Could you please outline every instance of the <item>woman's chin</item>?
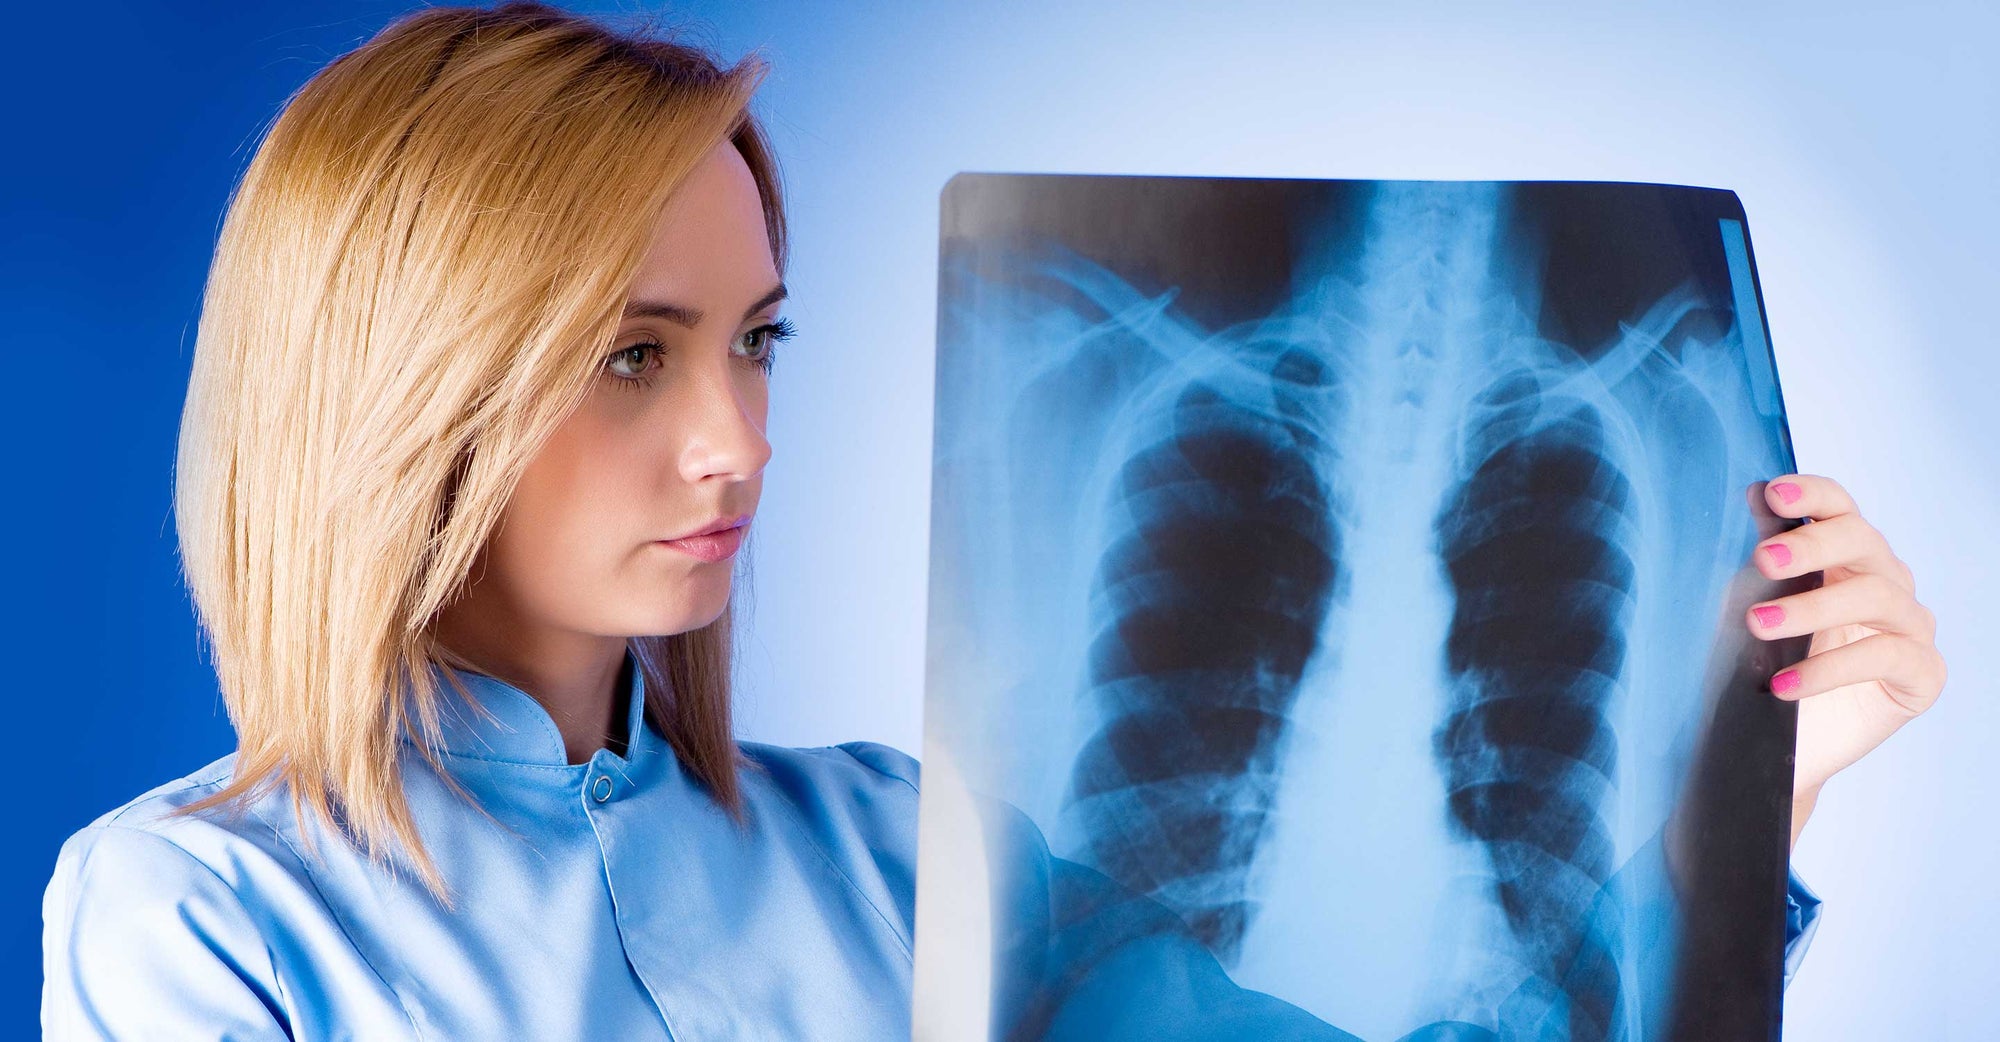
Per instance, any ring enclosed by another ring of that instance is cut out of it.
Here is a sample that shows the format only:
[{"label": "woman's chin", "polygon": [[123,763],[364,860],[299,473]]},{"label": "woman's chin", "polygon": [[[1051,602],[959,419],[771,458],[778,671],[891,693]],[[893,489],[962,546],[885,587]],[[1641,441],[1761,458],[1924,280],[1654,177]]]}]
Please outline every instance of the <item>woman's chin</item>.
[{"label": "woman's chin", "polygon": [[639,636],[669,636],[700,629],[714,623],[727,609],[728,598],[726,593],[722,596],[696,604],[684,603],[641,614],[640,624],[635,627],[626,627]]}]

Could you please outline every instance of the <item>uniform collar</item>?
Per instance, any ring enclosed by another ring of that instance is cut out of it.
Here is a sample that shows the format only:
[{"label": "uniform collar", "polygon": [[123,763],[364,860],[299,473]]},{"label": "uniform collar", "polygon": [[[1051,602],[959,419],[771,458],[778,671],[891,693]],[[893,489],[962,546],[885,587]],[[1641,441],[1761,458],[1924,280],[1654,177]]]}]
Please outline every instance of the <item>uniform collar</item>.
[{"label": "uniform collar", "polygon": [[[438,691],[443,750],[454,755],[502,762],[570,766],[560,730],[544,707],[521,688],[489,675],[433,662],[430,669]],[[646,723],[644,677],[634,653],[628,648],[622,672],[627,678],[628,701],[626,727],[628,739],[626,761],[635,762],[656,754],[666,747],[663,737]],[[448,675],[456,675],[485,714],[474,708],[451,684]],[[610,750],[601,748],[597,756],[616,757]],[[406,727],[404,739],[415,741]]]}]

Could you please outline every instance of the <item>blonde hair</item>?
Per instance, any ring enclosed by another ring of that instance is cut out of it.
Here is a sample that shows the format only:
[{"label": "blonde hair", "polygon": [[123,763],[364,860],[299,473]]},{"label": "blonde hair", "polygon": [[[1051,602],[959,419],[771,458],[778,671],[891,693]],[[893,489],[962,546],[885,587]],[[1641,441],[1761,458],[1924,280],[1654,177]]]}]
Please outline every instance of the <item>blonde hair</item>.
[{"label": "blonde hair", "polygon": [[[176,462],[175,505],[183,569],[239,744],[228,785],[179,813],[259,799],[282,782],[302,823],[307,810],[393,874],[392,847],[406,849],[424,886],[448,907],[453,899],[413,825],[397,759],[405,726],[448,786],[471,799],[440,765],[439,695],[429,665],[452,660],[431,633],[436,614],[457,596],[529,458],[594,384],[658,211],[706,151],[727,139],[743,154],[760,188],[776,266],[785,269],[784,226],[775,162],[747,103],[765,69],[754,57],[722,70],[707,53],[654,36],[649,25],[624,32],[545,4],[514,2],[490,9],[438,6],[404,16],[318,72],[287,101],[233,191],[207,280]],[[729,697],[730,613],[686,634],[633,639],[649,715],[689,771],[732,816],[742,816]]]}]

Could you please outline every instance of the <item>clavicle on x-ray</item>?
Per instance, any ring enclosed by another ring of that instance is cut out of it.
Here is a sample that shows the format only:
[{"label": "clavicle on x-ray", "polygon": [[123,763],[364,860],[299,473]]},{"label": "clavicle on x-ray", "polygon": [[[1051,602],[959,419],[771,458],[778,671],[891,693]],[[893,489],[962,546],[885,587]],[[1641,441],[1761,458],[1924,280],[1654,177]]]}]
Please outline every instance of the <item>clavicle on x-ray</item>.
[{"label": "clavicle on x-ray", "polygon": [[1453,1040],[1776,1038],[1794,707],[1763,693],[1762,679],[1804,648],[1751,640],[1738,620],[1749,603],[1784,592],[1747,566],[1752,545],[1787,524],[1762,509],[1761,480],[1795,469],[1740,207],[1730,192],[1656,185],[961,175],[944,192],[917,991],[920,1036],[1105,1038],[1171,1010],[1177,1038],[1202,1038],[1211,980],[1344,1038]]}]

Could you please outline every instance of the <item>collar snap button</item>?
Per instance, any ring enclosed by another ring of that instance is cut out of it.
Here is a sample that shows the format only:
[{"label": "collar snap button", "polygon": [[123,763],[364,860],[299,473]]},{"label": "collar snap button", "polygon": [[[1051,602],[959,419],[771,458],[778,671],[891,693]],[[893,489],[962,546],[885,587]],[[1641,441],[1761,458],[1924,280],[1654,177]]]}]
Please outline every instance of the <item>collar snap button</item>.
[{"label": "collar snap button", "polygon": [[592,785],[591,792],[594,799],[600,803],[607,802],[612,793],[613,783],[609,776],[600,775]]}]

